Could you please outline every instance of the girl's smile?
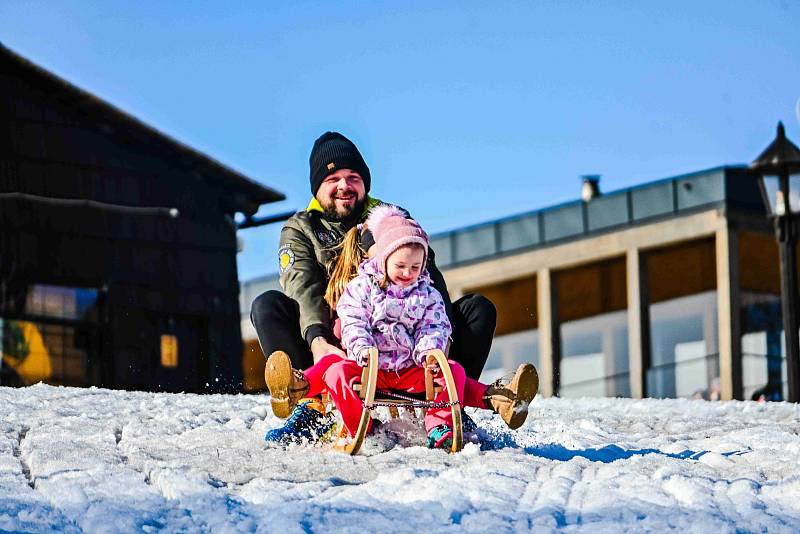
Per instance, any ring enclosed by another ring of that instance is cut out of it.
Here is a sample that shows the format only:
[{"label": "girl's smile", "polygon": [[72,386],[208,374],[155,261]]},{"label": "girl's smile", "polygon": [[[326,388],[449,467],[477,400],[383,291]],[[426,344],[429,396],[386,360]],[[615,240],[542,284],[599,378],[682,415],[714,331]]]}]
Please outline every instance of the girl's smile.
[{"label": "girl's smile", "polygon": [[401,247],[396,250],[387,258],[386,267],[387,271],[386,273],[391,282],[401,287],[406,287],[416,282],[422,270],[422,265],[425,255],[424,249],[420,246],[407,245]]}]

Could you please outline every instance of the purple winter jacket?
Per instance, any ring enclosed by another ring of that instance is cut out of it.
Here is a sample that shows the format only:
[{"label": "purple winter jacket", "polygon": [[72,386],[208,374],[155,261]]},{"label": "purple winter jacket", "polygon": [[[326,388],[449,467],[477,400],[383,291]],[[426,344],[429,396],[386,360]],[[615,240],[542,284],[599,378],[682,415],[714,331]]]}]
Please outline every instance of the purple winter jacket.
[{"label": "purple winter jacket", "polygon": [[423,270],[416,282],[404,289],[390,282],[385,290],[380,288],[379,283],[383,276],[375,260],[368,260],[359,265],[358,276],[349,282],[337,304],[336,310],[341,321],[342,343],[350,359],[358,361],[358,356],[363,348],[374,346],[379,350],[380,370],[397,371],[424,364],[423,359],[430,350],[437,349],[445,351],[452,329],[446,313],[442,296],[433,286],[427,270]]}]

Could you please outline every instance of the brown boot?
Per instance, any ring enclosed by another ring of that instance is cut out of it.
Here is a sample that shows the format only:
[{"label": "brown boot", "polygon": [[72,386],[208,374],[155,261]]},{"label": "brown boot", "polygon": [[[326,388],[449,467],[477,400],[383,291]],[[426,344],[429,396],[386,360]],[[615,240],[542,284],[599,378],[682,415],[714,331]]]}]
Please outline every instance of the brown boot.
[{"label": "brown boot", "polygon": [[271,396],[271,404],[273,412],[277,417],[285,419],[290,415],[299,399],[303,398],[309,389],[309,384],[302,372],[292,368],[288,355],[282,351],[276,351],[271,354],[267,360],[265,368],[265,381]]},{"label": "brown boot", "polygon": [[537,371],[532,364],[528,363],[519,366],[512,380],[507,385],[500,380],[488,385],[484,398],[487,407],[497,412],[511,429],[517,429],[524,423],[527,417],[529,404],[537,393],[539,383]]}]

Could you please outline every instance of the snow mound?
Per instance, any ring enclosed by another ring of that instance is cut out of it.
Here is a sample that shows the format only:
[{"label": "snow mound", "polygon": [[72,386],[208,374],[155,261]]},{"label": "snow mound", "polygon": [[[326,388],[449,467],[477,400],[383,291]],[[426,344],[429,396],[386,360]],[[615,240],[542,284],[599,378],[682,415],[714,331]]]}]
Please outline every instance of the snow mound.
[{"label": "snow mound", "polygon": [[263,443],[264,432],[283,423],[272,415],[266,396],[162,394],[37,386],[19,389],[0,388],[4,416],[0,424],[0,532],[350,532],[354,531],[443,532],[585,531],[794,532],[800,530],[800,409],[795,405],[675,400],[583,399],[534,399],[526,426],[510,432],[488,411],[469,411],[478,424],[477,443],[469,443],[460,455],[424,449],[424,435],[413,420],[391,421],[353,458],[316,446],[275,447]]}]

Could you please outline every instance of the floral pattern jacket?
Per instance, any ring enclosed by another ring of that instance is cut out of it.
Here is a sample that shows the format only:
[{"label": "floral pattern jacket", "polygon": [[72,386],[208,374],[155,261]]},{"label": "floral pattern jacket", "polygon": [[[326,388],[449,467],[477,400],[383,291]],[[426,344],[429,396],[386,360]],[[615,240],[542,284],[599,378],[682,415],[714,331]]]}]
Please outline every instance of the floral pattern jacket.
[{"label": "floral pattern jacket", "polygon": [[337,313],[341,321],[342,343],[349,357],[364,366],[366,361],[358,361],[362,349],[373,346],[379,350],[380,369],[397,372],[415,366],[422,366],[427,353],[434,349],[445,350],[452,330],[441,294],[434,288],[427,270],[423,270],[416,282],[404,288],[390,282],[384,290],[379,285],[383,275],[375,260],[367,260],[359,266],[359,275],[349,282],[336,307]]}]

